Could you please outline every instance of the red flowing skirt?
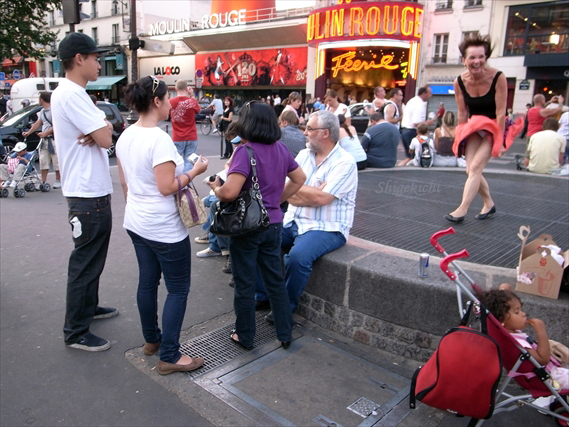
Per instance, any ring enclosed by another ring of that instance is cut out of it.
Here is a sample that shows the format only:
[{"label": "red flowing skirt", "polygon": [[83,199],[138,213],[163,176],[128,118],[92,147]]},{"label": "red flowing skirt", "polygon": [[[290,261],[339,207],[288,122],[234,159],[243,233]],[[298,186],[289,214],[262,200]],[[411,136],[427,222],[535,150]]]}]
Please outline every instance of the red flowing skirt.
[{"label": "red flowing skirt", "polygon": [[520,116],[508,127],[505,137],[495,119],[491,119],[485,116],[473,115],[467,123],[461,124],[456,127],[453,148],[453,152],[457,157],[461,157],[464,153],[464,147],[469,136],[480,131],[485,131],[492,136],[492,157],[498,157],[501,151],[502,146],[507,150],[512,144],[516,136],[523,130],[524,124],[524,117]]}]

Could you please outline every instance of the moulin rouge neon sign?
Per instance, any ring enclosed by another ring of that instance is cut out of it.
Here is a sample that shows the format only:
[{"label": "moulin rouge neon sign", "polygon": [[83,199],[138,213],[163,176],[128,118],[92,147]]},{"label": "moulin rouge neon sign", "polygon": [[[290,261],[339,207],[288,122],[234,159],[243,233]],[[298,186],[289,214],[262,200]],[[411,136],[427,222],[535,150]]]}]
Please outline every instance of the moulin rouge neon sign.
[{"label": "moulin rouge neon sign", "polygon": [[331,60],[334,65],[332,66],[333,74],[335,78],[340,71],[349,72],[356,72],[361,70],[377,69],[383,68],[389,70],[394,70],[400,67],[398,64],[392,64],[395,55],[383,55],[377,63],[375,60],[375,56],[371,61],[356,59],[354,60],[356,53],[354,50],[334,57]]}]

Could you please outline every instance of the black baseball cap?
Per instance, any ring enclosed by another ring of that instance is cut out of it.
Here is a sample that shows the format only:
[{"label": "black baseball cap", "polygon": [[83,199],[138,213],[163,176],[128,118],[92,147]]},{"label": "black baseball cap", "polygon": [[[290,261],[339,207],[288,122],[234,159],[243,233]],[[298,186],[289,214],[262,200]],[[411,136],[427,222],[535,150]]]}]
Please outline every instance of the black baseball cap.
[{"label": "black baseball cap", "polygon": [[74,32],[67,35],[59,44],[59,55],[61,60],[72,58],[77,54],[85,54],[106,52],[109,50],[98,48],[93,39],[82,33]]}]

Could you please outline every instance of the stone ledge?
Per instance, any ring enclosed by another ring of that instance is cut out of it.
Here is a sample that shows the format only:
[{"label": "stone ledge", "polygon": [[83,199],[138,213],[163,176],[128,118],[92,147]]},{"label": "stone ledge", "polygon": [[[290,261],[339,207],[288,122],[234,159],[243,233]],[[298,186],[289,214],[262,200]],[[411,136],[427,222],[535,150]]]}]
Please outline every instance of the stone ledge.
[{"label": "stone ledge", "polygon": [[[360,239],[351,237],[347,245],[323,257],[314,264],[313,273],[301,300],[298,313],[320,326],[370,346],[419,361],[426,361],[437,346],[441,336],[450,328],[460,323],[456,295],[456,287],[442,272],[438,266],[441,258],[431,256],[428,278],[417,277],[418,254],[381,245]],[[542,319],[546,323],[550,337],[565,344],[569,343],[569,295],[561,294],[559,301],[526,294],[521,294],[529,315]],[[462,268],[484,289],[493,288],[504,282],[515,284],[515,270],[460,262]]]}]

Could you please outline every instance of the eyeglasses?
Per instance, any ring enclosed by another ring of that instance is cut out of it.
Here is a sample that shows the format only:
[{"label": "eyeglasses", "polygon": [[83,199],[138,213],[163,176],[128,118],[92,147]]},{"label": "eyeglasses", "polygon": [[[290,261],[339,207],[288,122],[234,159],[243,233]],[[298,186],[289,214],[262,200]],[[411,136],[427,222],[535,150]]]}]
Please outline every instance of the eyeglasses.
[{"label": "eyeglasses", "polygon": [[160,81],[155,77],[154,76],[150,76],[153,82],[152,89],[152,95],[155,96],[155,92],[158,87],[159,87]]},{"label": "eyeglasses", "polygon": [[310,132],[317,130],[324,130],[329,128],[313,128],[310,126],[306,126],[306,130]]}]

